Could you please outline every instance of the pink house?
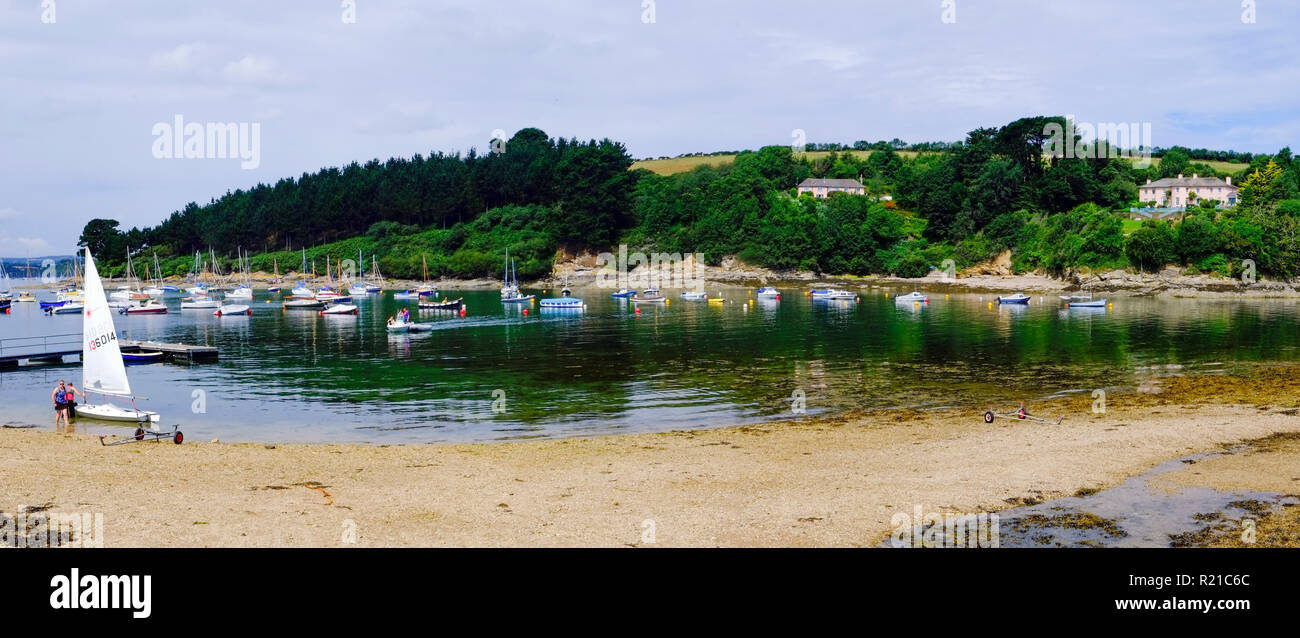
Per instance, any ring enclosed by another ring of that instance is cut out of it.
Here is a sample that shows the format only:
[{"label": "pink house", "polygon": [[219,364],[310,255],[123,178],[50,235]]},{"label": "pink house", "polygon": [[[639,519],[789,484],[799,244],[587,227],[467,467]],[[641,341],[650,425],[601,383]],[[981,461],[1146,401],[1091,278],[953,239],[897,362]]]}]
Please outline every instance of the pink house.
[{"label": "pink house", "polygon": [[1232,186],[1231,177],[1224,179],[1207,177],[1202,178],[1195,174],[1188,179],[1180,174],[1175,178],[1165,178],[1154,181],[1148,180],[1146,184],[1139,187],[1139,200],[1143,202],[1156,202],[1158,206],[1175,207],[1184,207],[1189,205],[1189,200],[1194,193],[1197,201],[1208,200],[1215,200],[1226,206],[1236,205],[1238,187]]},{"label": "pink house", "polygon": [[808,178],[798,185],[798,195],[810,193],[817,198],[827,198],[831,192],[843,192],[855,195],[865,195],[865,186],[857,180],[851,179],[826,179]]}]

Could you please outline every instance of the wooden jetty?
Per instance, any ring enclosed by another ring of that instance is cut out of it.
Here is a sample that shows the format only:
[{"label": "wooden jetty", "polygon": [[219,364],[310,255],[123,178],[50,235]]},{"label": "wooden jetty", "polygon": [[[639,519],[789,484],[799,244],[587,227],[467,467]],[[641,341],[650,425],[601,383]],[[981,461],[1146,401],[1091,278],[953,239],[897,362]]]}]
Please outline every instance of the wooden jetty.
[{"label": "wooden jetty", "polygon": [[162,352],[164,360],[173,360],[180,359],[192,362],[216,360],[219,356],[219,349],[215,346],[205,346],[147,341],[120,340],[119,344],[122,352],[151,351]]},{"label": "wooden jetty", "polygon": [[[21,337],[0,339],[0,368],[9,368],[41,363],[62,363],[65,357],[82,355],[81,333],[33,337]],[[154,351],[162,352],[164,360],[181,360],[189,362],[215,361],[219,356],[219,349],[214,346],[205,346],[120,339],[119,346],[123,352]]]}]

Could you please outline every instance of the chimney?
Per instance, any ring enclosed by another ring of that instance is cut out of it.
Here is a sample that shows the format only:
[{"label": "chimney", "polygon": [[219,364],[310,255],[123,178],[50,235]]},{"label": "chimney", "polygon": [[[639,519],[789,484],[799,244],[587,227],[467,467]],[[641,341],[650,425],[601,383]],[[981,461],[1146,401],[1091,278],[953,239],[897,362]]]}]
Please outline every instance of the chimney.
[{"label": "chimney", "polygon": [[1181,173],[1177,175],[1177,177],[1179,180],[1183,179],[1184,176]]},{"label": "chimney", "polygon": [[1146,181],[1146,184],[1151,184],[1152,182],[1152,181],[1149,177]]},{"label": "chimney", "polygon": [[1232,184],[1232,177],[1230,176],[1225,177],[1227,185],[1231,186]]}]

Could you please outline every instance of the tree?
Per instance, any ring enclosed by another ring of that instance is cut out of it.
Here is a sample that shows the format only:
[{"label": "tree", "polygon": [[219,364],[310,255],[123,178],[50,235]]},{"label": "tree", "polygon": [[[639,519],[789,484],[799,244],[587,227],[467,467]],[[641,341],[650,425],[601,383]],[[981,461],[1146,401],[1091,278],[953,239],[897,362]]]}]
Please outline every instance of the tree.
[{"label": "tree", "polygon": [[1143,225],[1129,236],[1125,246],[1125,252],[1130,261],[1141,268],[1158,269],[1175,260],[1175,241],[1173,233],[1166,222],[1153,220],[1146,220]]},{"label": "tree", "polygon": [[1255,169],[1240,186],[1239,193],[1239,205],[1252,209],[1258,209],[1269,203],[1281,201],[1286,195],[1285,184],[1280,180],[1283,172],[1281,167],[1277,163],[1270,159],[1263,169]]},{"label": "tree", "polygon": [[1173,177],[1185,173],[1188,168],[1190,160],[1186,149],[1179,147],[1171,147],[1162,155],[1159,168],[1161,177]]},{"label": "tree", "polygon": [[88,222],[83,229],[77,245],[81,247],[89,248],[92,255],[106,263],[116,263],[125,259],[125,236],[118,230],[119,222],[115,220],[96,218]]}]

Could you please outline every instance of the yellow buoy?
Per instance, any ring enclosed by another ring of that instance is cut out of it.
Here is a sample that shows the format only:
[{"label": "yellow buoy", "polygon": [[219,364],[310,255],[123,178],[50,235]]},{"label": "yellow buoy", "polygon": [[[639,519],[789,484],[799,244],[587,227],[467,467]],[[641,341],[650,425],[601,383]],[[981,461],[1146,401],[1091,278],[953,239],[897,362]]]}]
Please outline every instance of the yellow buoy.
[{"label": "yellow buoy", "polygon": [[670,300],[669,299],[665,299],[665,306],[669,305],[670,304]]}]

